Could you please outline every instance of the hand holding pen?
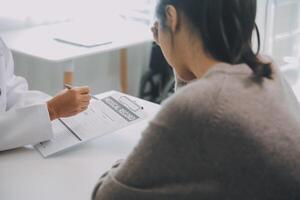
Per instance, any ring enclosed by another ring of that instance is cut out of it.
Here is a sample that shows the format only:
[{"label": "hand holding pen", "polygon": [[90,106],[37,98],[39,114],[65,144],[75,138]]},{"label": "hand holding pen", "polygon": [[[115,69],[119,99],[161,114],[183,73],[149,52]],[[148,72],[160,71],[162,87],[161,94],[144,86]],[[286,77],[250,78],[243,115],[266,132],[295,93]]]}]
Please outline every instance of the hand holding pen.
[{"label": "hand holding pen", "polygon": [[73,87],[65,85],[67,89],[66,89],[62,91],[54,97],[54,98],[47,102],[47,106],[49,111],[50,119],[53,120],[60,118],[73,116],[87,109],[90,103],[91,98],[90,89],[89,87]]},{"label": "hand holding pen", "polygon": [[[69,89],[69,90],[74,88],[74,87],[68,84],[64,84],[65,88]],[[96,96],[92,95],[90,95],[92,99],[97,100],[99,100]]]}]

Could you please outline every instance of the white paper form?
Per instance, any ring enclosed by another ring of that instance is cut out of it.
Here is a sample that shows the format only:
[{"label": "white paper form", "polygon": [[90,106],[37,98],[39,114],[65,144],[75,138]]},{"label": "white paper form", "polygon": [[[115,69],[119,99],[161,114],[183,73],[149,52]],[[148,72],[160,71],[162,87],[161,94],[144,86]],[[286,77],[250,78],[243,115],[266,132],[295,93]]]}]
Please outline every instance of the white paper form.
[{"label": "white paper form", "polygon": [[91,102],[91,104],[87,110],[73,117],[60,119],[53,122],[53,127],[54,137],[52,140],[40,143],[35,146],[38,151],[45,157],[49,156],[70,147],[74,146],[92,139],[115,131],[145,119],[147,115],[142,106],[138,105],[127,96],[121,93],[115,92],[113,94]]}]

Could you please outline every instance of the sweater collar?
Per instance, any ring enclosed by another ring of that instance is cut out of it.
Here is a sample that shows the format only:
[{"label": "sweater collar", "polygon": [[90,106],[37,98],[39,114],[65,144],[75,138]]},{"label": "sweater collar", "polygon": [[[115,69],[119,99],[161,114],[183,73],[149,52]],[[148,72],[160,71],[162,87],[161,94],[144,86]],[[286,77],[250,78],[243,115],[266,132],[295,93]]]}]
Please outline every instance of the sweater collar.
[{"label": "sweater collar", "polygon": [[241,64],[233,65],[226,63],[218,63],[212,67],[204,74],[202,78],[205,78],[210,76],[214,74],[215,73],[220,73],[218,72],[225,73],[252,73],[251,69],[250,68],[247,64],[243,63]]}]

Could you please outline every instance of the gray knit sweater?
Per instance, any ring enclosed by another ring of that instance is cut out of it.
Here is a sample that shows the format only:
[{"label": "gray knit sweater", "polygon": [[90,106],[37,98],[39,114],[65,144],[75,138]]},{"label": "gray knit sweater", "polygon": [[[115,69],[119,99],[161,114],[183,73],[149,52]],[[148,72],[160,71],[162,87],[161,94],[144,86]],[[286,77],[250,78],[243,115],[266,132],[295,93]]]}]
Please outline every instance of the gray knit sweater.
[{"label": "gray knit sweater", "polygon": [[253,77],[250,68],[246,65],[233,65],[219,64],[210,69],[202,79],[189,84],[180,90],[163,105],[162,109],[144,132],[141,140],[129,157],[120,166],[116,165],[110,172],[102,177],[96,187],[92,199],[101,200],[258,200],[300,200],[300,111],[298,103],[290,88],[275,68],[274,80],[265,79],[258,81]]}]

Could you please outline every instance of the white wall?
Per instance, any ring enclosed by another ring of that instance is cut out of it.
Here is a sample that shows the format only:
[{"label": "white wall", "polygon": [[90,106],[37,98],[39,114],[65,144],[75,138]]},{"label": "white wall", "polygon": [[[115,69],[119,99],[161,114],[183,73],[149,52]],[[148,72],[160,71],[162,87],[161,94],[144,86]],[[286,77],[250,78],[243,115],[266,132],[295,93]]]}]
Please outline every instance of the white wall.
[{"label": "white wall", "polygon": [[[120,90],[119,71],[119,51],[113,51],[113,52],[92,56],[77,60],[75,64],[75,78],[74,85],[89,85],[95,94],[110,90]],[[30,89],[40,90],[52,95],[56,94],[60,90],[62,89],[63,77],[63,69],[60,65],[46,62],[34,59],[31,59],[18,54],[14,54],[15,64],[15,73],[24,77],[28,80]],[[128,64],[129,68],[128,72],[129,86],[129,94],[137,95],[138,91],[140,78],[143,73],[148,67],[151,47],[150,42],[132,47],[128,49]]]}]

